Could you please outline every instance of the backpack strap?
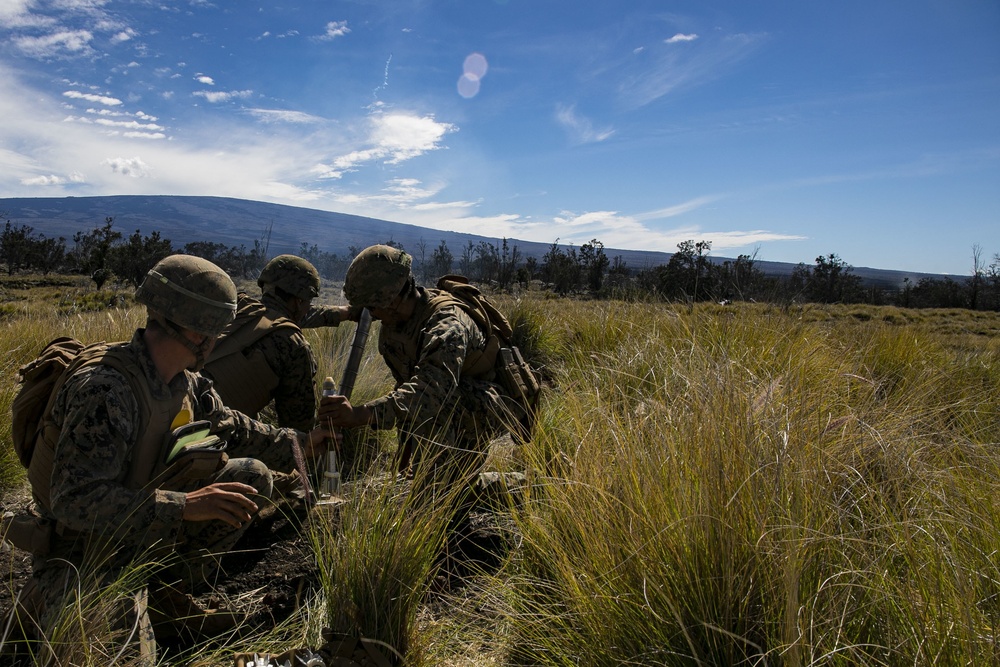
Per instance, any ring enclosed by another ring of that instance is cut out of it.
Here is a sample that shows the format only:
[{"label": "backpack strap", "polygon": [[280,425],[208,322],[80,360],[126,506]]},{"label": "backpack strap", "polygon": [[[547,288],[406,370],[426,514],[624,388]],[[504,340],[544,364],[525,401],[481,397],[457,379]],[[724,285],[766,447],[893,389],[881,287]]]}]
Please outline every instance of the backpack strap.
[{"label": "backpack strap", "polygon": [[300,330],[298,325],[289,318],[282,316],[272,318],[267,315],[268,309],[263,303],[255,302],[239,313],[224,335],[220,337],[209,359],[209,365],[213,362],[230,355],[243,351],[271,332],[279,328],[288,328]]},{"label": "backpack strap", "polygon": [[49,398],[41,415],[34,451],[28,470],[28,476],[34,498],[46,509],[50,507],[51,491],[51,476],[56,444],[60,430],[51,420],[51,413],[58,395],[68,380],[80,369],[101,364],[105,364],[121,373],[129,384],[139,405],[142,423],[137,431],[144,432],[148,417],[150,400],[148,387],[140,378],[141,370],[132,367],[115,351],[125,344],[109,344],[102,342],[85,346],[63,372],[53,386]]},{"label": "backpack strap", "polygon": [[496,366],[499,352],[501,348],[510,346],[513,332],[509,323],[503,315],[481,292],[477,287],[469,283],[468,278],[454,274],[441,277],[436,285],[440,293],[431,299],[431,314],[447,304],[456,304],[478,325],[486,340],[484,351],[467,355],[462,369],[463,373],[476,377],[488,377]]}]

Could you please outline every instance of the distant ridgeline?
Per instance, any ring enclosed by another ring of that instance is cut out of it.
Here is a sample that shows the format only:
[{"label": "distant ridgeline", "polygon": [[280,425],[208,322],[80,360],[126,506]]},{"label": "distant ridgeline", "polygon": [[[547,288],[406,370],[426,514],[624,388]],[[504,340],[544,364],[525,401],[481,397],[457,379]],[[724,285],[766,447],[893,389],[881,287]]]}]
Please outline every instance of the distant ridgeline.
[{"label": "distant ridgeline", "polygon": [[414,257],[414,273],[423,283],[455,271],[502,289],[540,282],[546,287],[562,294],[583,293],[612,296],[654,296],[669,300],[741,300],[896,303],[906,306],[993,308],[999,266],[983,272],[980,280],[850,266],[834,254],[819,259],[812,265],[757,261],[745,255],[734,259],[710,256],[711,243],[693,239],[679,245],[676,253],[607,249],[596,239],[579,247],[486,237],[305,208],[220,197],[170,196],[112,196],[104,197],[26,198],[0,199],[0,211],[6,222],[0,245],[0,264],[9,272],[73,272],[91,275],[99,286],[109,279],[137,284],[150,266],[167,253],[181,251],[206,257],[236,276],[254,278],[268,258],[288,252],[308,258],[327,280],[341,280],[352,257],[362,248],[378,242],[401,246]]}]

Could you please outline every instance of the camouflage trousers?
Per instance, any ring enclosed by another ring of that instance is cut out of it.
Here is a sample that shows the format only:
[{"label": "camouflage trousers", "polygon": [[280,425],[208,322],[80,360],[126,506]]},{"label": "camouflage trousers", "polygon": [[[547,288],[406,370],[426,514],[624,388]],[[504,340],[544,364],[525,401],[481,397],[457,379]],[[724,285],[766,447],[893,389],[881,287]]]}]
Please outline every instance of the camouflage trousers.
[{"label": "camouflage trousers", "polygon": [[420,406],[402,426],[398,427],[399,447],[397,460],[399,472],[414,479],[415,485],[428,487],[439,493],[453,486],[471,487],[484,467],[490,441],[512,431],[514,424],[524,417],[524,408],[497,390],[495,384],[483,381],[462,380],[457,399],[451,406]]},{"label": "camouflage trousers", "polygon": [[[45,638],[44,645],[73,645],[75,641],[92,642],[95,638],[140,657],[140,664],[154,664],[146,661],[150,644],[155,662],[155,648],[147,606],[147,586],[150,579],[189,592],[212,585],[220,576],[221,559],[248,529],[249,523],[238,529],[218,520],[199,522],[183,522],[176,540],[156,539],[148,535],[116,535],[112,544],[93,535],[55,538],[52,553],[45,559],[35,558],[33,576],[20,596],[19,619],[27,634]],[[272,489],[272,472],[257,459],[239,458],[230,460],[210,478],[181,490],[189,491],[218,482],[240,482],[253,486],[261,497],[269,499]],[[66,636],[82,631],[83,637]]]}]

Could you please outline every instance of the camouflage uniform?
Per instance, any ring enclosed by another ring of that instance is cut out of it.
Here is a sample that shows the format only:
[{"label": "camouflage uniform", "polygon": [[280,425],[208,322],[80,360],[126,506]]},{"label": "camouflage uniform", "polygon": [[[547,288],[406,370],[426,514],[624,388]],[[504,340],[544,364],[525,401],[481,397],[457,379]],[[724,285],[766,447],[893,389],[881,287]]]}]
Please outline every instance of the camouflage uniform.
[{"label": "camouflage uniform", "polygon": [[[229,550],[247,528],[236,529],[220,521],[183,522],[184,492],[127,487],[120,482],[127,472],[132,447],[139,437],[140,409],[129,380],[114,368],[100,364],[82,369],[71,377],[56,398],[51,417],[61,429],[53,460],[50,508],[39,507],[39,512],[58,526],[50,555],[33,559],[33,575],[44,604],[43,628],[61,608],[66,595],[77,587],[77,567],[107,584],[128,564],[138,562],[170,562],[163,580],[184,580],[191,588],[209,581],[217,566],[217,556]],[[228,442],[229,462],[212,477],[190,485],[187,491],[216,482],[239,481],[255,487],[266,498],[271,493],[271,474],[266,466],[287,470],[293,468],[292,439],[299,435],[289,429],[274,429],[224,407],[208,380],[190,371],[179,374],[168,386],[159,377],[139,330],[128,345],[156,401],[186,393],[194,410],[191,420],[210,420],[213,432]],[[99,545],[113,544],[113,553]]]},{"label": "camouflage uniform", "polygon": [[[279,426],[310,430],[316,423],[316,391],[315,378],[318,368],[314,355],[302,332],[303,328],[338,326],[342,320],[341,311],[335,307],[313,306],[299,323],[283,299],[274,293],[274,286],[291,295],[308,301],[318,295],[319,277],[314,267],[303,259],[289,255],[280,255],[267,264],[259,281],[263,294],[259,301],[244,293],[239,294],[236,319],[219,341],[214,355],[202,372],[215,381],[217,390],[224,402],[256,418],[261,410],[273,400]],[[266,320],[268,328],[253,335],[250,342],[240,351],[248,367],[237,370],[230,359],[222,354],[228,336],[239,337],[241,331],[252,330]],[[248,381],[256,386],[247,389]],[[247,314],[258,310],[256,316]]]},{"label": "camouflage uniform", "polygon": [[[318,367],[314,355],[299,326],[291,322],[290,314],[278,298],[265,294],[259,301],[242,292],[238,298],[237,323],[253,327],[255,321],[243,322],[241,314],[249,310],[264,308],[263,316],[273,321],[285,322],[285,326],[274,326],[240,352],[246,359],[260,359],[256,363],[265,363],[267,368],[258,368],[256,382],[264,382],[264,374],[274,379],[274,385],[261,400],[273,400],[279,425],[304,430],[312,429],[316,419],[316,398],[315,377]],[[248,405],[237,398],[240,391],[240,378],[227,376],[223,366],[227,360],[215,354],[201,373],[214,380],[219,393],[225,403],[241,409],[255,419],[268,402]],[[226,333],[218,344],[225,345]]]},{"label": "camouflage uniform", "polygon": [[431,456],[436,467],[443,465],[456,474],[478,474],[485,460],[487,442],[507,432],[511,411],[518,408],[497,383],[463,374],[462,367],[467,356],[485,349],[486,339],[482,331],[458,305],[446,305],[431,312],[430,301],[439,291],[417,287],[417,303],[413,316],[395,326],[381,326],[378,349],[396,381],[396,388],[387,395],[365,404],[373,411],[373,427],[379,429],[398,428],[401,446],[401,466],[414,466]]}]

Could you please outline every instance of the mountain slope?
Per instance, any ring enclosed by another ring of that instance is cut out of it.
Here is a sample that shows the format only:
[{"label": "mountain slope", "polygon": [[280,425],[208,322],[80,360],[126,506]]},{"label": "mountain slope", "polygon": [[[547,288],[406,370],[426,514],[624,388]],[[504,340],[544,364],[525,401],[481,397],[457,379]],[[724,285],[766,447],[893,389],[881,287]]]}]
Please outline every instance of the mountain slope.
[{"label": "mountain slope", "polygon": [[[130,195],[118,196],[48,198],[0,198],[0,217],[16,225],[27,225],[44,236],[71,239],[74,233],[102,226],[107,217],[114,217],[115,228],[127,235],[138,229],[144,235],[157,230],[177,248],[193,241],[219,242],[229,246],[252,246],[255,240],[268,241],[268,255],[298,251],[302,244],[317,245],[323,251],[345,256],[352,246],[358,248],[391,240],[399,243],[413,254],[419,253],[420,242],[424,243],[427,256],[443,241],[457,258],[469,243],[498,242],[499,238],[438,230],[359,216],[255,201],[218,197],[161,195],[157,196]],[[868,283],[888,287],[900,286],[904,278],[915,281],[930,274],[857,267],[854,271]],[[609,258],[619,256],[634,270],[665,264],[671,253],[604,248]],[[508,239],[524,257],[542,258],[552,244]],[[775,262],[757,262],[757,266],[770,275],[789,275],[795,264]],[[712,256],[712,261],[721,262],[728,258]],[[812,264],[815,258],[804,258],[805,264]]]}]

